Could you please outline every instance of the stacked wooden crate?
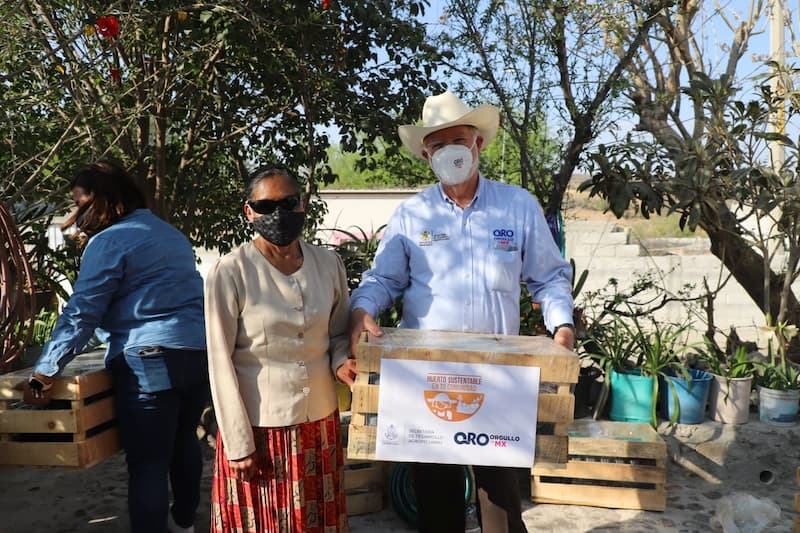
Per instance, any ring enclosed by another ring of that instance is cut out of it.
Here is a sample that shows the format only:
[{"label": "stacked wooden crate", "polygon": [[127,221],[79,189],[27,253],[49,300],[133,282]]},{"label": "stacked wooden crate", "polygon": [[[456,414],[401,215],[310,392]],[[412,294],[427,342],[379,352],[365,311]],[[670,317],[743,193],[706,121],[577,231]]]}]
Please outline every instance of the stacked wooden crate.
[{"label": "stacked wooden crate", "polygon": [[385,483],[385,474],[382,462],[356,461],[347,459],[345,463],[344,472],[344,481],[347,504],[347,514],[351,516],[360,515],[379,511],[383,509],[385,493],[384,489]]},{"label": "stacked wooden crate", "polygon": [[113,395],[110,376],[104,368],[102,354],[92,353],[79,356],[68,365],[53,385],[50,405],[45,408],[35,408],[22,403],[22,385],[30,377],[31,369],[22,370],[0,375],[0,465],[55,466],[87,468],[116,453],[120,448],[118,432],[114,424]]},{"label": "stacked wooden crate", "polygon": [[537,423],[536,462],[566,463],[568,450],[567,437],[562,429],[573,420],[574,398],[570,386],[578,381],[579,362],[575,354],[555,344],[551,339],[544,337],[532,337],[384,328],[382,337],[362,337],[356,352],[358,374],[353,390],[347,454],[350,459],[371,460],[375,453],[381,359],[396,359],[532,366],[540,368],[540,389],[537,420],[530,423]]},{"label": "stacked wooden crate", "polygon": [[569,439],[569,460],[565,467],[558,468],[547,465],[534,465],[532,471],[531,500],[540,503],[572,504],[602,507],[664,511],[666,503],[665,489],[666,477],[666,444],[650,425],[607,421],[577,420],[566,429]]}]

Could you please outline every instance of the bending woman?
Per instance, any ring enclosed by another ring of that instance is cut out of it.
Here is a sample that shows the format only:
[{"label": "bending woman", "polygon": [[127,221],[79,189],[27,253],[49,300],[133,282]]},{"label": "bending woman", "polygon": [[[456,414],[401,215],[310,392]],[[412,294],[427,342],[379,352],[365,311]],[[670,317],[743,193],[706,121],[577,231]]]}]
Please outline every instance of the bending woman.
[{"label": "bending woman", "polygon": [[206,311],[209,366],[213,400],[219,429],[212,492],[212,532],[342,532],[348,530],[342,474],[343,460],[334,373],[352,371],[353,360],[348,360],[349,298],[344,266],[336,253],[299,241],[305,215],[298,183],[285,167],[269,166],[254,172],[247,186],[244,213],[259,236],[220,259],[208,274],[206,285]]},{"label": "bending woman", "polygon": [[[135,533],[174,532],[191,532],[199,502],[202,456],[196,432],[199,419],[209,397],[203,309],[203,282],[196,268],[192,247],[184,235],[146,209],[145,198],[129,174],[114,162],[100,161],[79,170],[70,185],[77,208],[63,227],[75,226],[86,241],[79,274],[72,295],[59,317],[50,341],[46,344],[26,388],[26,401],[36,404],[48,403],[53,379],[84,348],[97,327],[107,346],[105,361],[111,373],[115,396],[115,412],[128,467],[128,504],[131,529]],[[170,513],[169,496],[170,481],[174,500]]]}]

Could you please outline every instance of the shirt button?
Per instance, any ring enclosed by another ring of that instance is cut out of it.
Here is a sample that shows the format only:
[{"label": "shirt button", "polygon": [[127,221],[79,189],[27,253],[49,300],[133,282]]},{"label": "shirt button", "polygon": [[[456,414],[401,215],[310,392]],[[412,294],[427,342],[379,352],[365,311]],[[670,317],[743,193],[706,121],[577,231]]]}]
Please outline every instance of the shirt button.
[{"label": "shirt button", "polygon": [[305,367],[305,362],[303,361],[297,361],[297,365],[301,367]]},{"label": "shirt button", "polygon": [[302,339],[304,336],[305,335],[301,332],[297,334],[298,338]]},{"label": "shirt button", "polygon": [[307,396],[310,392],[310,387],[304,387],[302,390],[303,394]]},{"label": "shirt button", "polygon": [[294,310],[299,312],[303,310],[303,307],[301,306],[297,306],[293,308],[295,309]]}]

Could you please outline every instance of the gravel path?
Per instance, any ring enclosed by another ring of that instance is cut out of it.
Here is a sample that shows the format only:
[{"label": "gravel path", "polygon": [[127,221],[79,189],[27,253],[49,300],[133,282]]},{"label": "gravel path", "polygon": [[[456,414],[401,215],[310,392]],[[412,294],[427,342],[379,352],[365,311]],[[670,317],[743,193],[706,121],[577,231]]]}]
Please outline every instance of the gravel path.
[{"label": "gravel path", "polygon": [[[581,506],[533,504],[528,501],[529,491],[526,471],[520,470],[520,483],[524,491],[524,518],[530,532],[674,531],[679,532],[721,531],[710,524],[718,504],[733,493],[742,492],[779,505],[782,512],[779,520],[766,530],[772,532],[790,532],[793,518],[798,514],[793,511],[795,493],[799,491],[795,477],[800,460],[800,427],[778,428],[761,423],[752,415],[750,423],[740,426],[728,426],[710,422],[699,425],[660,426],[659,431],[668,444],[667,509],[664,513],[597,508]],[[0,532],[113,533],[127,531],[126,490],[126,473],[123,457],[119,455],[85,471],[42,468],[0,468]],[[351,518],[351,532],[356,533],[413,531],[388,507],[381,512]],[[197,525],[197,532],[208,531],[208,496],[210,484],[210,449],[203,485],[205,495]]]}]

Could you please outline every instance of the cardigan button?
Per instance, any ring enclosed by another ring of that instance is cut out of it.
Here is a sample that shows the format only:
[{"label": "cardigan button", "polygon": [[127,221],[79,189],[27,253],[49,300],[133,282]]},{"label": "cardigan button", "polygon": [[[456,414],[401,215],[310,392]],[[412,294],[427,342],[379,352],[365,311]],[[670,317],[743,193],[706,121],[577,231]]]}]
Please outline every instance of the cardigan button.
[{"label": "cardigan button", "polygon": [[308,396],[310,392],[310,387],[303,387],[302,391],[304,395]]}]

